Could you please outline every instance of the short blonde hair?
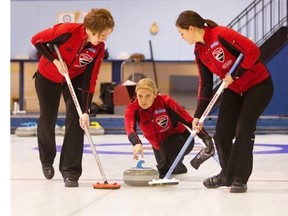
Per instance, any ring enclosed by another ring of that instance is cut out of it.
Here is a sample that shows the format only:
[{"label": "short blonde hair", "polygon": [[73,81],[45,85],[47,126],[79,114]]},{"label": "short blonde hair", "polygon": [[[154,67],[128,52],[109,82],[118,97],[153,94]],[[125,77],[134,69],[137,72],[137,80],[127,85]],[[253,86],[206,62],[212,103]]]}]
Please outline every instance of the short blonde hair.
[{"label": "short blonde hair", "polygon": [[151,91],[152,93],[157,94],[158,92],[158,88],[157,90],[156,83],[150,78],[144,78],[140,80],[139,80],[136,86],[135,91],[137,95],[137,91],[140,89],[147,89]]}]

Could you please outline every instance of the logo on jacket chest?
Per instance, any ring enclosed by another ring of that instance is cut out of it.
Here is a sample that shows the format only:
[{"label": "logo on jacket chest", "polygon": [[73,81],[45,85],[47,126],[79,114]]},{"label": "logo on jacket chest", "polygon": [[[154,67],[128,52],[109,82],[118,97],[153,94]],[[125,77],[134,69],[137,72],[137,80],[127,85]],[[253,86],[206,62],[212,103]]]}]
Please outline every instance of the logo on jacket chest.
[{"label": "logo on jacket chest", "polygon": [[223,63],[225,59],[224,51],[223,51],[222,47],[220,47],[216,48],[215,50],[213,50],[212,54],[215,59],[220,62]]},{"label": "logo on jacket chest", "polygon": [[168,124],[168,116],[166,115],[160,115],[162,116],[158,116],[156,119],[157,124],[161,127],[164,128],[166,128]]},{"label": "logo on jacket chest", "polygon": [[81,53],[79,56],[79,61],[80,67],[81,67],[85,66],[91,62],[92,62],[93,58],[89,55],[85,53]]}]

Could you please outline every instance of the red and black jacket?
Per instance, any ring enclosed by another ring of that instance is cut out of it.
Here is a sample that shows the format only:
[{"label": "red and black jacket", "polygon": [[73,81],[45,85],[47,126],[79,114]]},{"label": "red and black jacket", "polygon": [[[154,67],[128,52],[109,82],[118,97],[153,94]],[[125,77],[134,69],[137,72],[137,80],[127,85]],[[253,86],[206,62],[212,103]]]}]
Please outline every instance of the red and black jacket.
[{"label": "red and black jacket", "polygon": [[[185,131],[185,127],[183,124],[187,125],[191,128],[193,119],[189,113],[170,97],[168,95],[164,95],[158,94],[153,103],[152,106],[147,109],[143,109],[139,106],[137,98],[131,103],[127,107],[125,111],[125,127],[128,138],[132,145],[135,145],[139,143],[142,143],[138,136],[137,131],[137,124],[143,133],[144,137],[148,140],[153,147],[158,150],[160,149],[160,145],[163,140],[173,134],[182,133]],[[182,124],[178,122],[180,122],[184,123]]]},{"label": "red and black jacket", "polygon": [[53,48],[53,44],[57,44],[63,59],[68,66],[69,76],[72,79],[84,73],[82,89],[82,108],[83,112],[87,113],[91,103],[95,88],[100,68],[105,51],[105,45],[104,41],[96,45],[87,42],[87,35],[83,24],[75,23],[62,23],[55,25],[51,28],[46,29],[36,34],[32,37],[31,42],[42,55],[39,61],[38,70],[44,77],[56,83],[61,83],[65,82],[65,78],[57,71],[57,67],[53,63],[53,61],[57,56]]},{"label": "red and black jacket", "polygon": [[194,117],[199,119],[205,110],[212,97],[213,87],[213,73],[223,79],[233,65],[240,53],[243,53],[244,57],[238,67],[232,75],[234,81],[228,88],[237,93],[240,94],[244,93],[252,87],[266,79],[270,75],[265,65],[259,60],[260,56],[260,51],[256,44],[247,38],[230,28],[222,26],[218,26],[213,28],[205,27],[204,40],[205,44],[199,43],[195,43],[195,58],[198,68],[199,77],[198,98],[198,102]]}]

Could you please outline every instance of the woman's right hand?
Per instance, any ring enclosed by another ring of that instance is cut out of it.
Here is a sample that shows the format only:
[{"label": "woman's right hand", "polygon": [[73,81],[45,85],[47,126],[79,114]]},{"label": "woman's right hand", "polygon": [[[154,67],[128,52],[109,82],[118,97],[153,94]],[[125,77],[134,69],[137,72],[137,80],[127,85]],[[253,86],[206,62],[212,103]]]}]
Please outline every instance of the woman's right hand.
[{"label": "woman's right hand", "polygon": [[137,159],[139,158],[138,155],[139,152],[142,158],[144,157],[144,153],[142,144],[140,143],[139,143],[135,145],[133,149],[133,159],[139,160]]},{"label": "woman's right hand", "polygon": [[68,69],[66,64],[63,60],[63,65],[58,59],[54,59],[53,62],[57,68],[59,73],[63,75],[63,77],[65,73],[68,73]]}]

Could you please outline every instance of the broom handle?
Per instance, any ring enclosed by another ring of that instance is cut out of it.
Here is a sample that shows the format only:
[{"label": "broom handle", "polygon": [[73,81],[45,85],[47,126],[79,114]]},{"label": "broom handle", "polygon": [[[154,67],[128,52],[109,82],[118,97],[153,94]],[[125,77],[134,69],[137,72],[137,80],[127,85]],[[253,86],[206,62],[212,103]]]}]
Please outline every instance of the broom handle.
[{"label": "broom handle", "polygon": [[[191,133],[180,151],[177,156],[170,168],[166,174],[164,178],[167,179],[170,177],[176,166],[179,162],[180,160],[183,156],[186,150],[190,144],[197,132],[198,131],[194,129]],[[205,119],[208,115],[215,102],[216,102],[218,98],[222,92],[225,86],[225,82],[222,82],[216,93],[215,93],[213,97],[210,101],[207,107],[199,120],[199,123],[203,123]],[[236,68],[239,64],[243,57],[243,55],[241,52],[234,64],[229,71],[228,74],[231,74]]]},{"label": "broom handle", "polygon": [[153,54],[152,43],[150,39],[149,41],[149,45],[151,58],[153,69],[154,76],[155,80],[156,86],[158,86],[158,80],[157,75],[155,62]]},{"label": "broom handle", "polygon": [[[92,139],[88,128],[89,127],[85,126],[84,130],[89,142],[91,148],[95,159],[97,163],[99,169],[104,180],[104,183],[108,183],[104,173],[104,171],[100,161],[99,157],[97,153]],[[63,74],[65,75],[64,76],[72,98],[75,106],[77,110],[79,117],[81,118],[83,114],[80,106],[75,92],[71,81],[69,76],[68,72]],[[56,44],[54,44],[54,48],[58,57],[59,61],[61,62],[62,66],[64,66],[64,62],[60,52]]]}]

